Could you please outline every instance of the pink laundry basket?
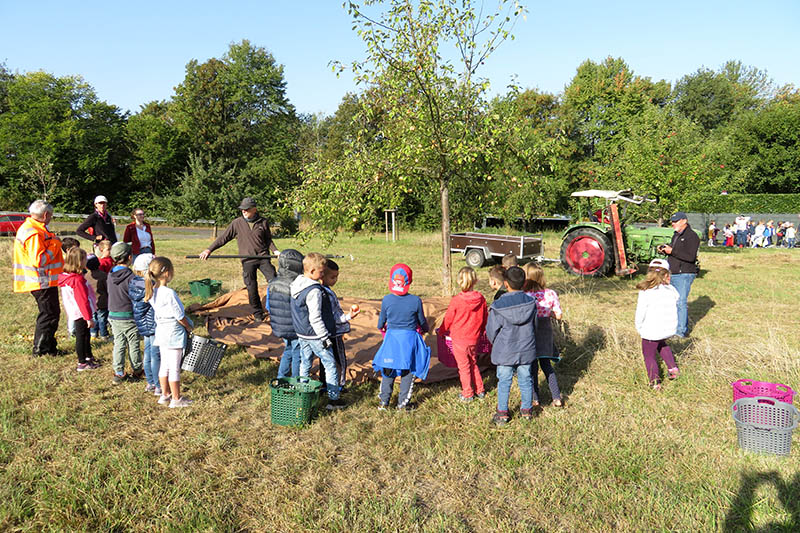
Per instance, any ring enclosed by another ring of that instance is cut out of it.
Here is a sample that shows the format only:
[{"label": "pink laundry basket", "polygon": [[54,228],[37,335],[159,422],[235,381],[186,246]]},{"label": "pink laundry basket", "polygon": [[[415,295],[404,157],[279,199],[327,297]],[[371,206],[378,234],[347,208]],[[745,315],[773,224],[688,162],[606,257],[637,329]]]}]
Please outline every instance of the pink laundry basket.
[{"label": "pink laundry basket", "polygon": [[746,379],[741,379],[731,384],[733,391],[733,401],[743,398],[762,397],[769,397],[785,403],[791,404],[795,393],[788,385],[757,381]]}]

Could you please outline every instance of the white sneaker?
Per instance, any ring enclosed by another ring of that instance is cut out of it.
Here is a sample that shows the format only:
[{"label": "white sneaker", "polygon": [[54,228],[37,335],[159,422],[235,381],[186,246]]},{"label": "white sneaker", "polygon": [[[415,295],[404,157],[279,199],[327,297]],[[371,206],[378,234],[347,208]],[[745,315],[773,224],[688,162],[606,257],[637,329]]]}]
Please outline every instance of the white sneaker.
[{"label": "white sneaker", "polygon": [[162,395],[159,397],[158,404],[163,405],[169,404],[172,398],[171,394],[166,396]]},{"label": "white sneaker", "polygon": [[182,396],[178,399],[172,399],[169,405],[170,408],[178,408],[187,407],[193,403],[187,396]]}]

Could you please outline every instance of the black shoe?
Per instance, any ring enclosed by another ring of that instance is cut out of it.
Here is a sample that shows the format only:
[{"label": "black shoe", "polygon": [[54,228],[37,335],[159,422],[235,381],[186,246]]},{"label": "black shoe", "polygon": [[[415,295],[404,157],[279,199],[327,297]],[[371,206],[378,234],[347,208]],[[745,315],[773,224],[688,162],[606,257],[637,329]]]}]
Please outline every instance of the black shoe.
[{"label": "black shoe", "polygon": [[53,357],[61,357],[69,354],[69,352],[68,351],[56,349],[55,351],[47,352],[48,353],[45,355],[49,355]]},{"label": "black shoe", "polygon": [[416,410],[417,409],[417,405],[413,402],[409,402],[404,405],[398,405],[397,408],[398,411],[404,411],[411,412]]},{"label": "black shoe", "polygon": [[329,399],[327,404],[326,407],[327,410],[336,410],[344,408],[346,404],[343,400],[339,399]]},{"label": "black shoe", "polygon": [[493,416],[491,420],[492,424],[497,427],[501,427],[506,425],[510,422],[510,417],[506,414],[502,414],[497,411]]},{"label": "black shoe", "polygon": [[144,369],[139,369],[141,370],[135,370],[132,374],[127,377],[131,381],[137,382],[142,380],[145,376]]}]

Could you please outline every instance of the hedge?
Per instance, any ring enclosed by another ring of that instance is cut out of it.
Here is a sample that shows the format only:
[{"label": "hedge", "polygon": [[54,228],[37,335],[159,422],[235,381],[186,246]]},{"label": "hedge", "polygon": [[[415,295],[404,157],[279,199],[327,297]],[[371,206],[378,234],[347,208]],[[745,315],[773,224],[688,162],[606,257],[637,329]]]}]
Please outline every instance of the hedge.
[{"label": "hedge", "polygon": [[724,195],[708,195],[696,199],[690,206],[686,206],[686,210],[705,213],[741,213],[745,212],[762,213],[800,213],[800,194],[728,194]]}]

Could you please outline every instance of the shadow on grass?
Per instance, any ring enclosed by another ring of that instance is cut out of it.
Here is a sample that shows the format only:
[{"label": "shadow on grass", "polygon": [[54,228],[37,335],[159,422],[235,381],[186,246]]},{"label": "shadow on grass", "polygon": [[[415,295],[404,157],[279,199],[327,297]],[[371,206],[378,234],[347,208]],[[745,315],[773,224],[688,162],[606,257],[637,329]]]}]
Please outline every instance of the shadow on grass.
[{"label": "shadow on grass", "polygon": [[[729,533],[744,531],[760,532],[783,531],[798,531],[800,527],[800,474],[796,474],[790,482],[785,481],[777,471],[764,472],[742,473],[739,491],[726,516],[723,531]],[[759,504],[755,494],[761,485],[773,485],[777,491],[778,498],[791,518],[788,522],[771,522],[755,529],[752,522],[754,508]]]},{"label": "shadow on grass", "polygon": [[[603,349],[607,340],[603,328],[596,326],[591,326],[580,341],[575,339],[567,322],[562,322],[563,331],[556,332],[556,344],[560,351],[563,359],[555,368],[562,396],[568,397],[573,390],[575,385],[587,372],[597,352]],[[541,392],[550,391],[545,383],[540,389]]]},{"label": "shadow on grass", "polygon": [[688,313],[692,324],[692,328],[703,319],[716,304],[716,302],[709,297],[704,295],[688,303]]}]

